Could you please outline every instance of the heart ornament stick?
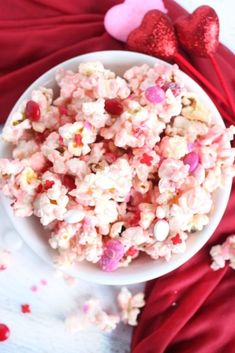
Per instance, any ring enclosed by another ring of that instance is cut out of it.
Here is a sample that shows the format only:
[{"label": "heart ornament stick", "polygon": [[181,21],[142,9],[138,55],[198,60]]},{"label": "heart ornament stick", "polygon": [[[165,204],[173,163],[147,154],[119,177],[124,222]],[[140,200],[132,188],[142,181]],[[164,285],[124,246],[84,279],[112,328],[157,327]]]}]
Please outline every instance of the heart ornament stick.
[{"label": "heart ornament stick", "polygon": [[[127,44],[130,49],[152,55],[167,60],[174,60],[182,67],[190,72],[199,80],[200,80],[211,93],[227,106],[227,102],[221,93],[197,70],[181,55],[178,49],[178,43],[174,27],[169,17],[158,10],[151,10],[145,15],[139,28],[134,29],[129,35],[127,39]],[[233,121],[227,112],[221,107],[217,106],[218,110],[220,110],[222,115],[231,123],[233,123]]]},{"label": "heart ornament stick", "polygon": [[230,92],[224,79],[223,75],[214,55],[215,54],[219,44],[219,19],[214,9],[208,6],[201,6],[195,10],[192,14],[178,19],[175,24],[176,31],[179,41],[182,46],[187,52],[196,56],[205,58],[209,58],[214,68],[218,78],[225,93],[229,104],[235,117],[235,109],[234,100]]}]

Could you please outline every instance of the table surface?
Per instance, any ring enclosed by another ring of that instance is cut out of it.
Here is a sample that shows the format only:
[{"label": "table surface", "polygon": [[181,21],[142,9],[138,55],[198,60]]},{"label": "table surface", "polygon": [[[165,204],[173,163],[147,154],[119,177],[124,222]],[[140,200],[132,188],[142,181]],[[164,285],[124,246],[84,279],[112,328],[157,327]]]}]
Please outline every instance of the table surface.
[{"label": "table surface", "polygon": [[[110,286],[102,286],[80,281],[71,286],[53,270],[44,263],[24,244],[20,250],[14,254],[13,260],[8,270],[0,272],[0,321],[5,323],[11,328],[11,336],[9,340],[0,344],[0,353],[68,353],[128,353],[131,335],[131,328],[120,324],[112,334],[103,334],[95,329],[91,329],[72,335],[65,330],[64,320],[66,316],[80,306],[83,301],[89,298],[91,294],[102,301],[103,305],[107,308],[112,305],[117,292],[121,288]],[[192,0],[178,0],[178,2],[188,10],[193,11],[198,5],[207,4],[213,6],[219,15],[221,26],[221,41],[228,46],[231,50],[235,51],[235,24],[233,20],[235,4],[232,0]],[[0,204],[1,229],[0,234],[0,247],[5,233],[12,228],[4,210]],[[21,304],[30,303],[32,314],[21,314]],[[143,285],[127,287],[135,292],[143,287]],[[39,289],[35,292],[30,289],[35,284]],[[41,280],[46,280],[48,284],[43,286]]]}]

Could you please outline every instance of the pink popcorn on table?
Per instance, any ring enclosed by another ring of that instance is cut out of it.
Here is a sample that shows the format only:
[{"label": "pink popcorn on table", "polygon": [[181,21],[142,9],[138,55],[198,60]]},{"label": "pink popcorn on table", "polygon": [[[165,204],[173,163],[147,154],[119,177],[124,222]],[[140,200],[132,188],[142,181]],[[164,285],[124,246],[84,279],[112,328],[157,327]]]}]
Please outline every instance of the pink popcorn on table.
[{"label": "pink popcorn on table", "polygon": [[136,326],[137,324],[137,318],[140,312],[140,309],[145,306],[144,294],[140,293],[133,295],[132,294],[127,288],[123,287],[117,297],[118,304],[121,310],[121,321],[132,326]]},{"label": "pink popcorn on table", "polygon": [[212,260],[211,268],[215,271],[219,269],[224,267],[228,261],[229,266],[233,269],[235,269],[235,235],[232,235],[228,237],[222,245],[216,245],[211,248],[210,253],[211,256],[213,261]]},{"label": "pink popcorn on table", "polygon": [[0,249],[0,272],[6,270],[8,267],[11,261],[11,253],[9,251],[2,249]]},{"label": "pink popcorn on table", "polygon": [[99,300],[95,299],[91,299],[84,302],[83,307],[83,315],[77,315],[71,314],[66,318],[65,323],[67,330],[72,333],[75,333],[79,331],[93,327],[97,328],[99,331],[103,332],[108,333],[112,332],[120,321],[119,315],[111,315],[105,312],[101,307]]}]

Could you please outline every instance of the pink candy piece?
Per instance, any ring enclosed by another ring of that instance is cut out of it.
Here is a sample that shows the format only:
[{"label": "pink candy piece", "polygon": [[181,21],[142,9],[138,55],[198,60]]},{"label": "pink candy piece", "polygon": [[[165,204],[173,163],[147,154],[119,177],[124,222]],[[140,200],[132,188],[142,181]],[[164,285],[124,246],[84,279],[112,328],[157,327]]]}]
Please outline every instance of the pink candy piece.
[{"label": "pink candy piece", "polygon": [[108,33],[113,37],[121,41],[125,42],[130,32],[139,26],[144,16],[149,10],[156,9],[166,13],[167,11],[164,5],[162,0],[127,0],[120,4],[113,7],[106,13],[104,21],[105,28]]},{"label": "pink candy piece", "polygon": [[35,285],[34,284],[31,288],[32,293],[33,292],[36,292],[38,289],[39,288]]},{"label": "pink candy piece", "polygon": [[118,266],[119,261],[120,261],[124,254],[124,247],[122,243],[118,240],[111,240],[106,243],[102,257],[100,262],[103,270],[109,272],[114,271]]},{"label": "pink candy piece", "polygon": [[157,86],[153,86],[148,88],[147,88],[145,92],[145,96],[148,101],[154,104],[159,103],[161,103],[165,98],[165,93],[163,89],[161,87]]},{"label": "pink candy piece", "polygon": [[189,165],[190,169],[189,167],[189,172],[193,172],[197,167],[199,163],[199,157],[197,153],[193,151],[191,152],[186,155],[185,156],[183,160],[184,164],[185,164]]},{"label": "pink candy piece", "polygon": [[82,310],[85,314],[86,313],[88,312],[90,308],[88,303],[85,303],[82,308]]}]

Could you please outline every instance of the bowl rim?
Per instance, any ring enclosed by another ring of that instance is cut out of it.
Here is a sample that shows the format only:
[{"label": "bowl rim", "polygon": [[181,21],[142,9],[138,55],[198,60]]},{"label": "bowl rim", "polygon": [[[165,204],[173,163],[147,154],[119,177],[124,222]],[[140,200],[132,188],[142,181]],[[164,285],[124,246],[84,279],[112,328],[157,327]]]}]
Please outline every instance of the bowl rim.
[{"label": "bowl rim", "polygon": [[[127,285],[147,281],[164,275],[176,269],[186,262],[198,252],[213,234],[224,214],[230,195],[232,183],[232,179],[230,179],[221,193],[220,208],[210,220],[209,224],[206,226],[208,235],[198,240],[194,247],[188,247],[184,253],[172,257],[174,261],[164,262],[164,269],[159,271],[154,270],[141,273],[124,274],[123,276],[116,276],[117,273],[122,271],[122,268],[117,270],[117,272],[108,273],[100,270],[102,275],[98,276],[96,272],[91,276],[91,270],[88,274],[84,269],[79,272],[79,265],[74,268],[59,268],[64,272],[71,276],[87,281],[100,284],[115,285]],[[78,60],[77,67],[80,61],[102,61],[99,59],[90,59],[91,56],[111,55],[132,57],[133,59],[138,57],[146,60],[148,65],[152,65],[158,62],[171,67],[172,65],[162,60],[142,53],[118,50],[108,50],[106,51],[98,51],[75,56],[58,64],[42,74],[33,82],[28,87],[17,100],[11,111],[5,124],[8,125],[12,114],[16,111],[18,107],[27,97],[33,89],[36,89],[40,86],[47,86],[48,82],[47,76],[54,76],[57,70],[62,67],[67,66]],[[12,225],[18,232],[24,241],[31,249],[31,250],[45,262],[57,268],[50,257],[51,250],[49,244],[47,245],[49,249],[47,255],[42,251],[37,250],[23,233],[20,225],[13,213],[10,207],[10,200],[0,192],[0,200],[10,220]],[[182,71],[180,71],[184,79],[199,90],[205,99],[209,102],[210,108],[220,121],[221,125],[225,126],[222,118],[213,102],[204,90],[190,77]],[[155,269],[154,262],[156,266],[159,262],[155,260],[151,260]],[[150,57],[153,63],[149,64]],[[126,267],[130,269],[133,265]],[[1,141],[1,150],[3,143]],[[116,277],[120,278],[115,280]],[[187,245],[189,240],[188,238]]]}]

